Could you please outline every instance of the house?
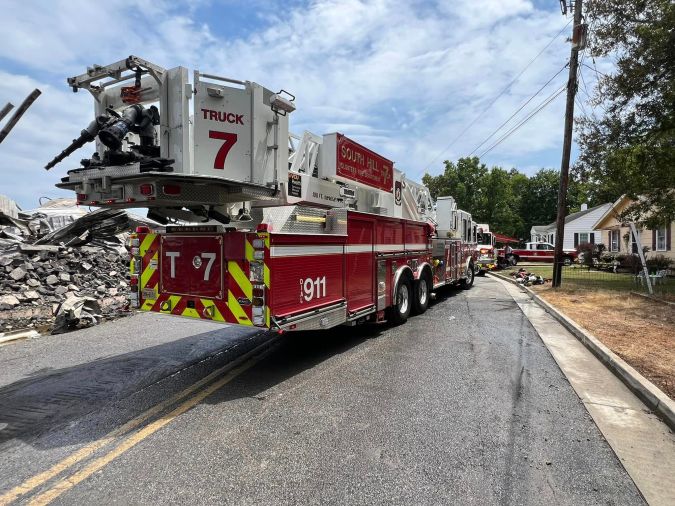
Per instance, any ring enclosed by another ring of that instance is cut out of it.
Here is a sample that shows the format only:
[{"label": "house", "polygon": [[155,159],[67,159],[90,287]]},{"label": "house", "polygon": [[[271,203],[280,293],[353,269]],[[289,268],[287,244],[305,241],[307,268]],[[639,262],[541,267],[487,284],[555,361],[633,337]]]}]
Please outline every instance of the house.
[{"label": "house", "polygon": [[[633,201],[628,197],[624,195],[617,200],[594,224],[594,228],[602,234],[602,241],[607,247],[607,251],[618,253],[637,252],[637,247],[634,241],[628,224],[619,222],[618,217]],[[675,228],[675,222],[662,224],[664,225],[656,229],[638,228],[638,233],[642,246],[648,246],[647,258],[655,255],[662,254],[675,261],[675,252],[672,247],[672,233]]]},{"label": "house", "polygon": [[[571,214],[565,217],[565,224],[563,245],[563,249],[575,249],[579,244],[586,243],[597,243],[601,242],[601,233],[593,228],[600,217],[602,216],[611,208],[612,204],[607,203],[590,208],[586,204],[582,204],[580,211]],[[550,224],[542,226],[540,225],[531,227],[531,242],[547,242],[555,245],[556,235],[556,221]]]}]

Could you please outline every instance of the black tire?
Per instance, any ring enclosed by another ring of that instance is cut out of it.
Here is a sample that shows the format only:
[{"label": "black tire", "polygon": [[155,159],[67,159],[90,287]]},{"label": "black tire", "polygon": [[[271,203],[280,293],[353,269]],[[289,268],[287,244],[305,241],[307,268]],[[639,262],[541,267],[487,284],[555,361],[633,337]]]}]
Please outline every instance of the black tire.
[{"label": "black tire", "polygon": [[414,314],[423,314],[427,309],[429,304],[431,287],[430,285],[428,276],[423,275],[422,277],[414,282],[413,298],[413,310]]},{"label": "black tire", "polygon": [[515,266],[518,264],[519,258],[515,255],[510,255],[507,261],[511,266]]},{"label": "black tire", "polygon": [[473,264],[470,264],[468,269],[467,270],[466,274],[466,278],[461,281],[461,285],[463,289],[470,289],[473,285],[475,277],[474,272]]},{"label": "black tire", "polygon": [[412,299],[414,299],[410,282],[406,279],[400,279],[395,290],[396,298],[395,304],[390,308],[391,320],[396,324],[401,324],[406,322],[410,314],[412,307]]},{"label": "black tire", "polygon": [[486,275],[486,271],[481,269],[480,269],[477,274],[477,276],[482,277],[484,277]]},{"label": "black tire", "polygon": [[566,257],[563,257],[563,264],[566,266],[568,266],[572,264],[572,258],[568,256],[564,256]]}]

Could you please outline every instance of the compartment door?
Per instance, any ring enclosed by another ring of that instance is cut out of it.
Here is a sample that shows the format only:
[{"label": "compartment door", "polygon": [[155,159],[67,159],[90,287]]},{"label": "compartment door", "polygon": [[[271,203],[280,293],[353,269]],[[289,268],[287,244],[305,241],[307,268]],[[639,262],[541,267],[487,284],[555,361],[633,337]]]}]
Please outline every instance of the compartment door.
[{"label": "compartment door", "polygon": [[223,284],[224,280],[222,237],[218,236],[162,236],[160,255],[160,275],[161,291],[170,294],[222,299],[224,292]]},{"label": "compartment door", "polygon": [[376,303],[375,302],[375,267],[373,246],[374,236],[374,221],[350,217],[348,227],[348,244],[346,248],[346,292],[349,311],[355,311]]}]

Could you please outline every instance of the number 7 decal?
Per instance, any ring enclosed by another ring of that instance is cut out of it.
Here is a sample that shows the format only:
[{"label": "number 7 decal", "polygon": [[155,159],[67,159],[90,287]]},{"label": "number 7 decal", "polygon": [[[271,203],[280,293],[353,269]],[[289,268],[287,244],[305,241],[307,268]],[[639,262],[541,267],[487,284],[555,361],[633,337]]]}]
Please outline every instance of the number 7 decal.
[{"label": "number 7 decal", "polygon": [[214,169],[218,169],[223,170],[224,168],[225,160],[229,152],[237,141],[237,134],[210,130],[209,133],[209,138],[216,139],[224,141],[222,145],[218,151],[214,161]]}]

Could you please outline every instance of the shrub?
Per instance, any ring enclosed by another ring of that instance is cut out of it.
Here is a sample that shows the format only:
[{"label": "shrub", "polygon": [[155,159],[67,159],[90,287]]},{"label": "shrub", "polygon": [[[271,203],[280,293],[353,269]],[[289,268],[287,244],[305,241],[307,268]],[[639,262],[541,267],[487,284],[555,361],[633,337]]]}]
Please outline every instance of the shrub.
[{"label": "shrub", "polygon": [[658,254],[646,260],[647,266],[650,271],[656,271],[660,270],[669,269],[675,262],[671,259],[662,254]]},{"label": "shrub", "polygon": [[624,257],[620,262],[620,267],[629,269],[632,273],[636,274],[641,270],[642,266],[639,256],[636,254],[629,254]]},{"label": "shrub", "polygon": [[585,265],[590,268],[594,265],[594,258],[595,246],[590,243],[584,242],[577,246],[576,250],[579,255],[579,262]]}]

